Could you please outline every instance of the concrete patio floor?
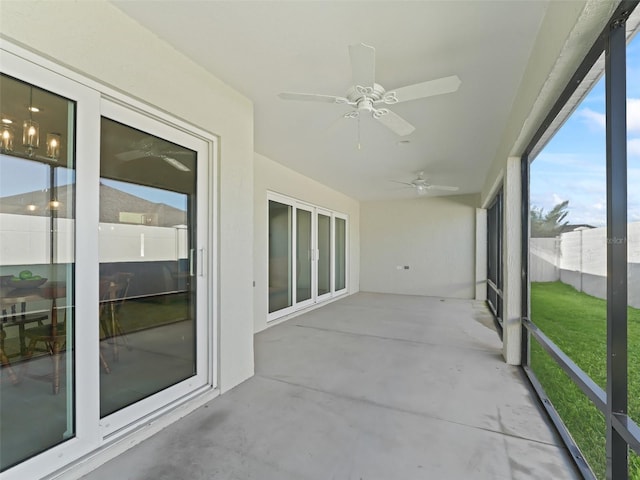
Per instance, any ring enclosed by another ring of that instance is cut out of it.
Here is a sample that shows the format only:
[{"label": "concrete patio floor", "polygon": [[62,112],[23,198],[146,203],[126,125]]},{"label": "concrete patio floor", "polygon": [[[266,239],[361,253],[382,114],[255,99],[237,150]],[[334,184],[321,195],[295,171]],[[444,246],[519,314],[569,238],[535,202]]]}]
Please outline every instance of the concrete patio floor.
[{"label": "concrete patio floor", "polygon": [[188,416],[82,478],[89,480],[247,480],[277,480],[508,479],[580,479],[567,453],[535,401],[519,369],[505,364],[500,353],[501,344],[492,326],[491,316],[482,302],[411,296],[358,293],[263,331],[255,336],[256,375]]}]

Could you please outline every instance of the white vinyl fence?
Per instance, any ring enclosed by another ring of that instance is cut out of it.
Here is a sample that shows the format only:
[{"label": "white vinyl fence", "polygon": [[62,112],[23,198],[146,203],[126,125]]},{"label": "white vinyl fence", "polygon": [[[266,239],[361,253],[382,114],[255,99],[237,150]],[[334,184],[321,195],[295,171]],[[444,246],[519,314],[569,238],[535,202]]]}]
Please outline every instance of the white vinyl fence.
[{"label": "white vinyl fence", "polygon": [[[531,238],[530,243],[530,257],[529,262],[530,281],[535,282],[542,282],[561,281],[572,286],[578,290],[599,298],[606,298],[606,278],[607,274],[606,255],[607,240],[605,227],[589,229],[580,229],[562,234],[554,238]],[[640,222],[628,223],[628,304],[633,307],[640,308]]]},{"label": "white vinyl fence", "polygon": [[[106,223],[99,223],[99,250],[101,263],[116,262],[149,262],[176,261],[188,258],[187,233],[186,225],[167,227]],[[0,275],[16,275],[22,268],[29,268],[33,274],[49,277],[51,273],[49,269],[51,263],[50,240],[51,242],[50,223],[49,217],[9,214],[0,214]],[[68,264],[73,263],[75,247],[74,238],[74,220],[59,217],[56,221],[56,250],[54,260],[56,264]]]}]

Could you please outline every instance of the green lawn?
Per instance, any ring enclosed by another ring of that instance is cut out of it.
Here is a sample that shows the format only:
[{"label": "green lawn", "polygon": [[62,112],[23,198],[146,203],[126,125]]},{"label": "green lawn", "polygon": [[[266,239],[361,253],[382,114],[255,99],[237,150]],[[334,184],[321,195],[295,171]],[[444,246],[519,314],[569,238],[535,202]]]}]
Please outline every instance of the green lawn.
[{"label": "green lawn", "polygon": [[[570,286],[559,282],[531,283],[531,318],[535,324],[602,388],[606,390],[606,301],[579,292]],[[563,371],[536,342],[532,340],[531,351],[531,367],[594,471],[598,478],[605,478],[605,427],[604,418],[597,409]],[[629,413],[636,421],[640,421],[640,309],[628,308]],[[630,465],[630,479],[640,480],[640,458],[632,453]]]}]

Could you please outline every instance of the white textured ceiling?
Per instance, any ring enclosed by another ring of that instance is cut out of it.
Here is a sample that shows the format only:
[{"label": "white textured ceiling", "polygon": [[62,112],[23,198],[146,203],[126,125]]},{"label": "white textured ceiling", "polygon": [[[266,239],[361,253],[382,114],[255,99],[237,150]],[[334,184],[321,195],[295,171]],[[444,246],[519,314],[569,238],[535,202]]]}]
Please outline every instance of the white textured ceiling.
[{"label": "white textured ceiling", "polygon": [[[430,183],[460,186],[459,194],[480,192],[502,135],[548,2],[544,1],[363,1],[309,2],[261,1],[257,2],[175,1],[154,2],[130,0],[113,2],[119,9],[254,102],[255,118],[255,151],[359,200],[402,198],[415,194],[390,180],[410,181],[417,170],[424,170]],[[284,101],[276,94],[287,91],[343,96],[352,84],[348,45],[362,42],[376,48],[376,81],[388,90],[454,74],[463,81],[458,92],[394,105],[389,108],[417,127],[411,135],[400,138],[369,117],[358,120],[341,118],[350,108],[345,105]]]}]

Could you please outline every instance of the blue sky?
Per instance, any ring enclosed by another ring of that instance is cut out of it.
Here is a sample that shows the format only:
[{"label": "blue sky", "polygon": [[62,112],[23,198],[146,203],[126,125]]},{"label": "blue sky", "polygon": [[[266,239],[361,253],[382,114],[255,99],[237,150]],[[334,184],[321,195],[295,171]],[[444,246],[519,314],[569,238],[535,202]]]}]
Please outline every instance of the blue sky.
[{"label": "blue sky", "polygon": [[[571,223],[601,226],[606,225],[606,189],[605,82],[603,76],[569,118],[531,164],[531,180],[530,201],[532,206],[541,207],[547,212],[560,201],[569,200],[569,214],[566,219]],[[627,48],[627,72],[628,170],[628,222],[640,221],[640,136],[640,36],[636,36]]]}]

